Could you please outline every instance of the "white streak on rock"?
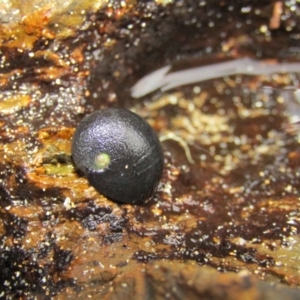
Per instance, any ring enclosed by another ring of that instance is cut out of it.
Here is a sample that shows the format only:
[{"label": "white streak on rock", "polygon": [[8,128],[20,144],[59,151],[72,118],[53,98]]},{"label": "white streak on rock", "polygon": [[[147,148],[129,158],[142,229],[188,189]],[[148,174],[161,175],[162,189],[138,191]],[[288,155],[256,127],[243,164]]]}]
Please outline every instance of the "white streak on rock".
[{"label": "white streak on rock", "polygon": [[132,97],[139,98],[144,96],[158,89],[165,91],[169,90],[173,88],[194,83],[221,77],[240,74],[249,75],[268,75],[276,73],[300,72],[300,63],[278,63],[266,60],[267,61],[260,61],[248,58],[238,59],[214,64],[187,69],[169,73],[167,72],[171,69],[170,65],[166,66],[147,75],[140,80],[132,87],[131,92]]}]

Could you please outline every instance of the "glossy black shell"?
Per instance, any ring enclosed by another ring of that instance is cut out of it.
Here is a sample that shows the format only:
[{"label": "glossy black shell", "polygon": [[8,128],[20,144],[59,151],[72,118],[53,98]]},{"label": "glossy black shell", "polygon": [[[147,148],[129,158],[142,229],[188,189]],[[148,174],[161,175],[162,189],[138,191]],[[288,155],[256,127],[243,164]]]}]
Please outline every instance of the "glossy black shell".
[{"label": "glossy black shell", "polygon": [[124,109],[114,108],[107,108],[93,113],[85,117],[78,126],[74,134],[72,144],[72,156],[77,167],[85,173],[91,185],[102,194],[111,199],[120,202],[134,204],[143,202],[150,197],[153,191],[156,187],[161,177],[163,168],[163,152],[158,138],[156,134],[149,124],[142,118],[136,114]]}]

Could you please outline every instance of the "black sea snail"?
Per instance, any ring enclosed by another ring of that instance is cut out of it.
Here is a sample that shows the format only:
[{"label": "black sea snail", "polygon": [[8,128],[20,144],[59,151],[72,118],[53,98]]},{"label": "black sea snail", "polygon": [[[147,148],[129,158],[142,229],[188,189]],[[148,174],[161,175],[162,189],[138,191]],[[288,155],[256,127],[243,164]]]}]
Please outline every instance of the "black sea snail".
[{"label": "black sea snail", "polygon": [[156,134],[149,124],[143,118],[132,112],[124,109],[116,108],[108,108],[102,110],[96,111],[84,118],[78,126],[74,134],[72,144],[72,153],[73,159],[78,168],[85,173],[91,185],[99,192],[109,198],[118,202],[134,204],[143,202],[150,197],[153,191],[156,187],[161,177],[163,168],[163,152],[158,138]]}]

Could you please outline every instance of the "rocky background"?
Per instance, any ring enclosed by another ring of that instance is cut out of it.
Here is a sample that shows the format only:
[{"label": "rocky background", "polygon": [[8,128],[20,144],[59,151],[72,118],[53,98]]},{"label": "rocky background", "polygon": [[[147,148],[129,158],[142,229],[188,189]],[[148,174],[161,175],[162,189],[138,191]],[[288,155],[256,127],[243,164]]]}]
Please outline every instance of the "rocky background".
[{"label": "rocky background", "polygon": [[[13,1],[7,0],[0,3],[0,236],[0,298],[8,299],[175,299],[300,299],[298,287],[300,283],[299,238],[300,221],[299,202],[300,175],[299,124],[291,122],[299,115],[299,105],[296,91],[299,87],[299,72],[256,76],[234,75],[210,80],[164,93],[160,91],[138,99],[131,97],[130,87],[146,74],[166,65],[171,65],[173,70],[246,57],[277,63],[299,61],[300,7],[296,1],[162,1]],[[71,155],[71,139],[77,124],[89,112],[109,106],[124,107],[135,111],[150,123],[163,141],[165,168],[161,182],[154,196],[145,205],[135,206],[114,203],[96,192],[73,163]]]}]

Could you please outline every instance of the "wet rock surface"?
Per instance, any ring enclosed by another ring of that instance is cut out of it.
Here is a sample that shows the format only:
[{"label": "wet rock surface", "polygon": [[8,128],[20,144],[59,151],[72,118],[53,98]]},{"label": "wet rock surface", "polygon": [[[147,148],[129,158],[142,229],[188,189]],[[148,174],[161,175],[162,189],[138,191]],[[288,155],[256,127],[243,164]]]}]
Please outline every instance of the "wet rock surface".
[{"label": "wet rock surface", "polygon": [[[300,73],[289,72],[255,76],[235,75],[216,78],[164,92],[159,90],[139,99],[132,98],[130,89],[140,78],[157,69],[169,65],[173,71],[247,57],[274,64],[299,61],[299,4],[268,1],[231,3],[185,1],[166,4],[158,1],[118,1],[89,3],[73,1],[51,4],[38,1],[26,5],[17,1],[7,1],[1,4],[0,145],[0,235],[0,296],[7,299],[36,297],[64,299],[77,297],[81,299],[94,298],[119,299],[121,294],[123,298],[176,299],[183,293],[193,298],[206,297],[210,299],[233,299],[246,292],[250,299],[298,299],[298,290],[288,286],[299,286],[299,180],[300,176],[298,123],[299,109],[297,91]],[[163,142],[165,165],[163,177],[155,195],[146,204],[138,206],[115,204],[96,192],[80,171],[75,168],[71,155],[71,140],[76,126],[83,117],[94,110],[110,106],[126,107],[144,117],[154,128]],[[277,290],[267,282],[286,284]],[[237,273],[246,269],[250,274]]]},{"label": "wet rock surface", "polygon": [[147,299],[180,299],[184,298],[189,299],[280,299],[299,299],[299,290],[295,288],[278,287],[271,289],[269,284],[257,280],[246,272],[241,272],[238,274],[225,274],[219,273],[210,268],[204,267],[200,268],[189,264],[185,264],[170,262],[160,262],[149,264],[144,272],[140,274],[136,272],[131,274],[128,274],[122,278],[122,282],[115,281],[113,291],[109,292],[106,299],[119,299],[123,297],[137,299],[143,298],[146,294]]}]

